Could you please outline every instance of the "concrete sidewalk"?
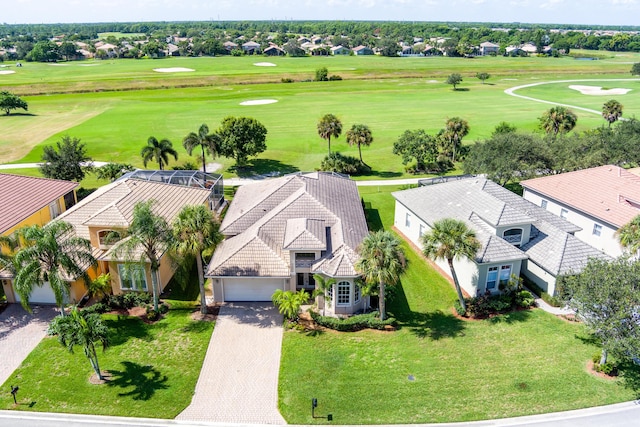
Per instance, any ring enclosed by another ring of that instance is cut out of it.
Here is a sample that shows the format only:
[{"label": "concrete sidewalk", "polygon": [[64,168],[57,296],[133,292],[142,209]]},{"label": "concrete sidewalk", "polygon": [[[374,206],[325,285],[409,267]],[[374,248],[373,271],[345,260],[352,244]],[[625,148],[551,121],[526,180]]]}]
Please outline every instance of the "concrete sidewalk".
[{"label": "concrete sidewalk", "polygon": [[287,424],[277,409],[278,399],[278,383],[282,338],[282,317],[271,303],[235,303],[222,306],[219,313],[191,404],[176,418],[177,420],[202,422],[275,424],[282,425]]}]

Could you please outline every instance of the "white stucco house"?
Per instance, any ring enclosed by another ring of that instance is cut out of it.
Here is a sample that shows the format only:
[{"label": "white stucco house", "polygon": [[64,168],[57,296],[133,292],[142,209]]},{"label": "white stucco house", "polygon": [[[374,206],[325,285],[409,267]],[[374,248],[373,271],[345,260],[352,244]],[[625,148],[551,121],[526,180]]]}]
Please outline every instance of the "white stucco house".
[{"label": "white stucco house", "polygon": [[524,198],[554,214],[565,219],[579,227],[574,236],[613,257],[617,257],[623,254],[623,249],[620,245],[616,235],[618,229],[632,220],[635,216],[640,215],[640,177],[618,166],[608,165],[593,168],[521,181],[524,191]]},{"label": "white stucco house", "polygon": [[217,248],[207,269],[206,276],[212,279],[215,302],[248,301],[269,301],[277,289],[294,291],[304,289],[311,293],[316,287],[314,273],[336,280],[329,293],[326,306],[322,298],[318,298],[318,306],[324,307],[326,315],[351,314],[369,307],[368,297],[363,297],[356,280],[359,276],[354,267],[358,259],[357,248],[368,233],[364,212],[355,182],[347,178],[331,173],[314,172],[296,174],[246,185],[239,188],[227,212],[220,229],[226,238]]},{"label": "white stucco house", "polygon": [[[523,275],[552,295],[555,291],[556,278],[561,275],[580,272],[591,257],[610,259],[605,254],[578,239],[572,234],[580,229],[573,224],[539,207],[493,182],[483,178],[473,177],[392,193],[396,200],[394,225],[398,231],[414,244],[421,248],[421,236],[430,230],[433,222],[446,218],[453,218],[464,221],[475,233],[482,246],[473,260],[461,259],[454,260],[454,264],[461,286],[468,295],[473,296],[487,292],[498,293],[501,282],[507,282],[511,275]],[[452,276],[446,261],[437,261],[438,266],[447,274]]]}]

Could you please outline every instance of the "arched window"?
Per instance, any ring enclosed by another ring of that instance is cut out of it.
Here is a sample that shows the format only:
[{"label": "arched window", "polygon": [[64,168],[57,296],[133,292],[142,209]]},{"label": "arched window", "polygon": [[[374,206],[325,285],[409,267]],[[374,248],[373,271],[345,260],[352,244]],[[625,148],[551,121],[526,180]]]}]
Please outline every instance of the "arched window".
[{"label": "arched window", "polygon": [[516,246],[518,246],[521,244],[523,231],[521,228],[513,228],[511,229],[505,230],[503,233],[503,237],[507,242],[512,244]]}]

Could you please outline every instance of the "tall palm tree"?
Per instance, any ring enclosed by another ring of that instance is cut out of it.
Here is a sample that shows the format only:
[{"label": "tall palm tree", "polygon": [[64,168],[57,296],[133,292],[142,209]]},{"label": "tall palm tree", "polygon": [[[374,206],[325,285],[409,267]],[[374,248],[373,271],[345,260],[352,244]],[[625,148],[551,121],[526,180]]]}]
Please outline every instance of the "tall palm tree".
[{"label": "tall palm tree", "polygon": [[357,145],[359,152],[360,161],[363,165],[367,165],[362,161],[361,146],[370,146],[373,141],[373,137],[371,131],[367,125],[361,124],[354,124],[346,133],[346,140],[350,146]]},{"label": "tall palm tree", "polygon": [[611,124],[619,120],[622,115],[623,111],[623,105],[617,101],[612,99],[606,102],[603,106],[602,110],[602,114],[603,118],[607,121],[611,128]]},{"label": "tall palm tree", "polygon": [[73,229],[72,225],[63,221],[54,221],[43,227],[36,225],[24,227],[19,232],[20,237],[25,243],[23,247],[19,249],[15,256],[16,275],[14,282],[15,290],[20,297],[22,305],[28,310],[29,298],[35,286],[43,286],[47,281],[54,292],[56,302],[63,316],[65,300],[70,294],[70,282],[81,279],[88,285],[90,280],[87,274],[88,267],[95,264],[96,260],[92,254],[91,243],[86,239],[70,235]]},{"label": "tall palm tree", "polygon": [[380,230],[371,233],[363,240],[359,247],[360,258],[356,264],[356,269],[363,277],[365,281],[370,285],[378,284],[379,288],[379,311],[381,320],[386,319],[385,291],[386,285],[394,285],[399,282],[399,278],[406,266],[406,261],[404,253],[397,238],[389,231]]},{"label": "tall palm tree", "polygon": [[456,154],[456,150],[460,147],[462,143],[462,139],[468,134],[470,129],[469,125],[467,121],[461,118],[457,117],[453,117],[446,120],[445,129],[444,134],[449,143],[452,150],[452,162],[455,162]]},{"label": "tall palm tree", "polygon": [[202,158],[202,170],[206,175],[206,168],[205,149],[213,158],[218,154],[214,136],[209,134],[209,129],[206,124],[202,124],[197,133],[193,132],[189,133],[182,141],[183,146],[189,155],[192,155],[192,151],[198,146],[201,148]]},{"label": "tall palm tree", "polygon": [[195,257],[197,266],[200,291],[201,311],[203,314],[207,314],[207,308],[204,285],[203,251],[213,250],[222,240],[224,236],[219,232],[220,224],[213,212],[203,205],[187,205],[179,212],[172,225],[173,233],[174,250],[180,256],[190,258],[191,256]]},{"label": "tall palm tree", "polygon": [[141,151],[141,155],[143,159],[143,163],[146,168],[148,161],[157,161],[160,170],[163,170],[165,165],[168,165],[169,159],[169,155],[173,156],[176,161],[178,158],[178,154],[175,149],[173,149],[171,141],[167,139],[163,139],[159,141],[153,136],[150,136],[145,147]]},{"label": "tall palm tree", "polygon": [[342,132],[342,123],[335,115],[331,114],[325,114],[320,120],[317,125],[317,131],[319,136],[323,139],[328,140],[328,149],[330,155],[331,153],[330,145],[331,141],[331,137],[338,138]]},{"label": "tall palm tree", "polygon": [[473,259],[480,248],[481,244],[476,237],[475,232],[468,227],[465,222],[450,218],[446,218],[435,222],[431,230],[422,236],[423,254],[427,257],[433,259],[442,259],[446,260],[450,268],[460,303],[464,311],[466,311],[466,306],[460,285],[453,264],[453,260],[459,258],[466,258]]},{"label": "tall palm tree", "polygon": [[629,222],[616,231],[616,234],[620,243],[622,247],[628,250],[633,256],[637,256],[640,251],[640,215],[638,215]]},{"label": "tall palm tree", "polygon": [[558,133],[565,133],[571,131],[575,126],[577,122],[577,117],[575,113],[566,107],[557,106],[548,110],[539,118],[540,122],[540,127],[548,134],[552,133],[554,137],[558,135]]},{"label": "tall palm tree", "polygon": [[158,302],[160,293],[157,273],[160,267],[160,256],[172,244],[172,236],[171,229],[163,217],[155,214],[152,210],[153,200],[138,202],[134,207],[132,221],[127,231],[127,237],[116,244],[113,250],[116,255],[123,257],[127,263],[144,264],[148,262],[150,265],[154,306],[154,310],[158,312]]},{"label": "tall palm tree", "polygon": [[72,353],[74,346],[78,345],[82,347],[85,355],[89,360],[93,369],[100,380],[104,379],[100,368],[95,343],[98,342],[102,345],[103,351],[109,346],[109,334],[108,327],[103,323],[100,315],[96,313],[90,313],[78,310],[77,306],[74,306],[71,311],[70,316],[59,316],[53,319],[48,329],[49,335],[57,335],[60,343],[64,346]]}]

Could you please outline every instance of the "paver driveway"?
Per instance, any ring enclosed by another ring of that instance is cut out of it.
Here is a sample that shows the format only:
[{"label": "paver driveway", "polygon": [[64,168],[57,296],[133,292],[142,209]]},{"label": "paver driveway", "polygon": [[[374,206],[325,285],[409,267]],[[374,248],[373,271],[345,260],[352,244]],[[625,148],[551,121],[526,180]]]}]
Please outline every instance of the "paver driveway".
[{"label": "paver driveway", "polygon": [[270,303],[233,303],[221,307],[191,404],[176,418],[180,420],[237,423],[286,424],[277,408],[277,391],[282,339],[282,317]]},{"label": "paver driveway", "polygon": [[18,304],[10,304],[0,315],[0,384],[3,384],[28,355],[38,344],[46,334],[47,327],[50,320],[58,314],[57,308],[53,306],[37,306],[33,307],[33,314],[28,313]]}]

